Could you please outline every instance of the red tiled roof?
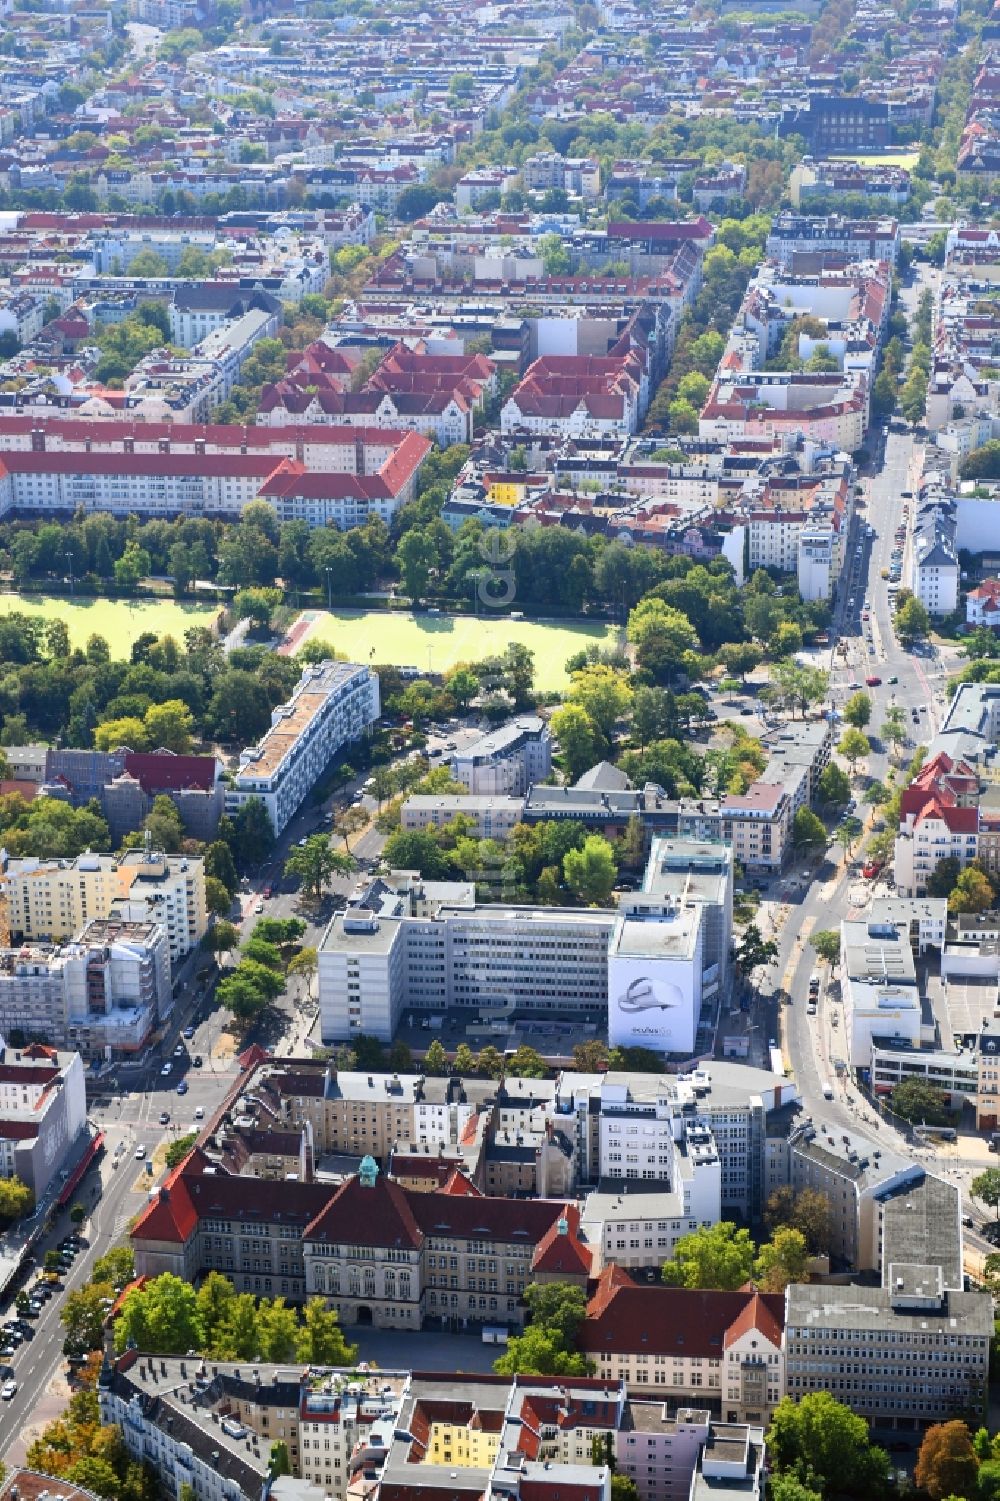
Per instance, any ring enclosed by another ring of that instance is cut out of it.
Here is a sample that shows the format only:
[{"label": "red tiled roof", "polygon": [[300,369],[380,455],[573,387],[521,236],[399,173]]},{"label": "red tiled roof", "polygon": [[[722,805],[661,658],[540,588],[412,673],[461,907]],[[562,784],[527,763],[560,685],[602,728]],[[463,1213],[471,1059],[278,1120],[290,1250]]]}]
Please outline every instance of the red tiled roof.
[{"label": "red tiled roof", "polygon": [[359,1178],[353,1177],[345,1181],[307,1227],[305,1239],[371,1246],[406,1246],[417,1250],[423,1242],[423,1233],[417,1224],[412,1209],[412,1199],[422,1198],[435,1199],[434,1194],[410,1195],[397,1183],[381,1174],[370,1187],[363,1186]]},{"label": "red tiled roof", "polygon": [[[725,1345],[753,1326],[769,1340],[776,1329],[779,1343],[784,1324],[784,1297],[747,1291],[691,1290],[659,1286],[639,1287],[628,1279],[627,1283],[614,1276],[616,1268],[610,1266],[601,1276],[576,1343],[587,1354],[640,1352],[654,1354],[680,1354],[720,1359]],[[760,1305],[748,1314],[748,1308],[756,1302]]]},{"label": "red tiled roof", "polygon": [[575,1205],[569,1205],[561,1218],[567,1225],[566,1232],[560,1229],[560,1220],[555,1220],[538,1244],[532,1262],[532,1272],[589,1277],[592,1269],[592,1254],[579,1238],[579,1211]]},{"label": "red tiled roof", "polygon": [[461,1169],[454,1167],[439,1190],[443,1194],[455,1196],[484,1197],[481,1190],[475,1185]]},{"label": "red tiled roof", "polygon": [[208,792],[214,785],[216,777],[216,758],[209,756],[177,755],[169,751],[138,753],[127,751],[125,757],[125,770],[137,779],[144,790],[151,795],[165,789],[178,790],[196,787]]},{"label": "red tiled roof", "polygon": [[713,226],[703,215],[695,219],[679,222],[653,222],[609,221],[607,228],[608,239],[644,240],[698,240],[710,238]]},{"label": "red tiled roof", "polygon": [[321,1183],[284,1182],[279,1186],[267,1180],[204,1171],[211,1163],[197,1145],[185,1161],[169,1175],[157,1196],[142,1213],[131,1233],[134,1239],[184,1244],[194,1233],[200,1218],[217,1217],[252,1224],[282,1223],[294,1226],[300,1234],[322,1209],[329,1196],[329,1186]]},{"label": "red tiled roof", "polygon": [[[42,1086],[50,1084],[59,1076],[58,1066],[41,1064],[33,1066],[30,1058],[27,1066],[23,1063],[0,1063],[0,1084],[7,1083],[29,1086]],[[24,1050],[21,1057],[28,1058],[28,1052]]]},{"label": "red tiled roof", "polygon": [[773,1345],[780,1346],[783,1332],[782,1326],[776,1318],[762,1295],[755,1292],[726,1332],[724,1343],[727,1348],[750,1330],[760,1331]]}]

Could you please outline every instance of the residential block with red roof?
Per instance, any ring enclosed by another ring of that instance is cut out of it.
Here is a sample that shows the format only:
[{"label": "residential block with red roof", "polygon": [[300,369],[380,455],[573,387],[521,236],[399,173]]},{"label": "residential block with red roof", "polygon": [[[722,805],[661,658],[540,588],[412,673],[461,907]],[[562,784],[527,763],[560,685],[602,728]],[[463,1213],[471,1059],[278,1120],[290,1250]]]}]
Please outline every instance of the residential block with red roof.
[{"label": "residential block with red roof", "polygon": [[276,428],[292,422],[331,423],[404,429],[436,440],[441,447],[472,441],[474,414],[495,389],[495,365],[484,354],[452,355],[434,353],[399,342],[391,348],[358,391],[351,390],[350,369],[357,361],[319,340],[305,350],[297,364],[291,361],[283,379],[263,389],[257,422]]},{"label": "residential block with red roof", "polygon": [[979,856],[980,814],[980,778],[974,766],[965,760],[954,760],[946,751],[940,751],[924,764],[902,795],[899,828],[895,844],[894,869],[897,891],[904,896],[925,895],[928,882],[942,859],[957,859],[962,869]]}]

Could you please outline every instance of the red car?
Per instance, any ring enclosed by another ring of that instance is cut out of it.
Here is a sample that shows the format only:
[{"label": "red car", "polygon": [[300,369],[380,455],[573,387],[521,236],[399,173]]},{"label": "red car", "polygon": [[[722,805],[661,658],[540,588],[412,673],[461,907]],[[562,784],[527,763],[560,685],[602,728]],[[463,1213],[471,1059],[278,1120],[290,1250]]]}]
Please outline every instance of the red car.
[{"label": "red car", "polygon": [[867,687],[876,687],[881,685],[882,681],[881,677],[876,675],[871,675],[866,677],[865,682]]},{"label": "red car", "polygon": [[272,889],[270,885],[266,885],[262,890],[262,894],[265,899],[269,899],[272,894]]},{"label": "red car", "polygon": [[863,867],[862,873],[864,878],[868,880],[873,880],[879,873],[882,867],[881,862],[875,861],[869,861]]}]

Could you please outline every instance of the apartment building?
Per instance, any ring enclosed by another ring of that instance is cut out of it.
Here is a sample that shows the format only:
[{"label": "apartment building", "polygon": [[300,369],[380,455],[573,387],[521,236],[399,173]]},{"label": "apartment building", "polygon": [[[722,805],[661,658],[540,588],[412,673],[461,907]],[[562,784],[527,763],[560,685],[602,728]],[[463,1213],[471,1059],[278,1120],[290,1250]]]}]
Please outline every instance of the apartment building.
[{"label": "apartment building", "polygon": [[386,1452],[365,1452],[366,1472],[379,1477],[379,1495],[387,1501],[411,1501],[447,1495],[451,1501],[475,1501],[484,1496],[504,1497],[511,1501],[537,1501],[546,1496],[558,1496],[561,1501],[610,1501],[611,1466],[593,1463],[594,1440],[611,1454],[617,1430],[628,1422],[624,1392],[584,1378],[517,1377],[513,1384],[494,1376],[415,1375],[403,1398],[394,1431],[388,1434]]},{"label": "apartment building", "polygon": [[205,890],[204,862],[201,858],[137,850],[124,851],[119,860],[119,870],[126,887],[108,915],[116,915],[132,921],[155,921],[166,931],[171,961],[175,965],[199,944],[207,928],[208,911]]},{"label": "apartment building", "polygon": [[782,213],[774,218],[766,245],[766,255],[784,266],[793,266],[797,256],[819,252],[838,252],[849,262],[868,261],[886,261],[894,266],[898,258],[901,236],[898,221],[890,217],[861,220],[846,219],[837,216],[811,217]]},{"label": "apartment building", "polygon": [[787,1392],[796,1399],[811,1391],[825,1391],[873,1423],[909,1430],[945,1421],[957,1412],[977,1414],[985,1410],[990,1346],[993,1334],[993,1304],[987,1295],[945,1289],[939,1267],[893,1261],[887,1283],[881,1287],[852,1286],[844,1288],[791,1284],[786,1292],[785,1349]]},{"label": "apartment building", "polygon": [[958,526],[956,501],[947,497],[931,496],[919,503],[913,527],[910,556],[910,579],[912,592],[932,616],[940,617],[954,613],[958,609],[960,589],[960,567],[956,537]]},{"label": "apartment building", "polygon": [[156,350],[145,357],[125,380],[125,408],[141,420],[168,421],[174,418],[182,422],[207,421],[217,407],[230,397],[244,365],[261,339],[275,336],[281,321],[281,314],[266,307],[252,307],[236,318],[226,321],[206,334],[184,355],[173,355],[164,349]]},{"label": "apartment building", "polygon": [[86,1129],[86,1096],[83,1065],[78,1052],[61,1052],[38,1043],[19,1049],[0,1043],[0,1178],[18,1177],[40,1199]]},{"label": "apartment building", "polygon": [[976,1104],[976,1125],[978,1130],[996,1131],[1000,1126],[1000,1023],[994,1015],[983,1019],[978,1041],[978,1058]]},{"label": "apartment building", "polygon": [[734,859],[748,869],[774,871],[782,869],[790,837],[793,812],[793,798],[783,784],[760,780],[753,783],[742,794],[727,794],[721,799],[681,799],[678,805],[677,824],[679,834],[703,840],[717,840],[731,847]]},{"label": "apartment building", "polygon": [[551,736],[546,722],[538,716],[524,715],[490,732],[464,750],[451,756],[452,774],[473,796],[525,797],[533,783],[544,781],[551,773]]},{"label": "apartment building", "polygon": [[91,920],[75,939],[65,944],[26,943],[19,947],[0,950],[0,1036],[22,1035],[77,1049],[83,1057],[118,1057],[136,1054],[145,1044],[160,1018],[171,1010],[170,957],[166,930],[157,922],[132,922],[99,918]]},{"label": "apartment building", "polygon": [[649,401],[649,375],[645,349],[625,339],[606,355],[547,354],[536,359],[506,400],[501,412],[501,429],[504,434],[525,433],[578,438],[604,436],[628,437],[637,431]]},{"label": "apartment building", "polygon": [[297,1059],[268,1065],[254,1078],[241,1103],[241,1115],[250,1115],[263,1127],[306,1129],[317,1154],[370,1155],[383,1166],[398,1142],[436,1149],[442,1144],[455,1145],[460,1141],[472,1117],[497,1097],[500,1087],[491,1080],[437,1078],[421,1075],[355,1072],[336,1069],[329,1064]]},{"label": "apartment building", "polygon": [[[672,1257],[678,1240],[702,1227],[711,1226],[721,1221],[721,1164],[710,1128],[693,1122],[685,1127],[680,1141],[673,1142],[671,1160],[659,1166],[660,1187],[646,1192],[632,1191],[635,1186],[627,1182],[616,1188],[594,1191],[586,1197],[582,1212],[582,1226],[597,1269],[612,1265],[649,1271]],[[624,1144],[612,1134],[610,1141],[610,1175],[620,1179],[627,1168],[618,1149]]]},{"label": "apartment building", "polygon": [[[417,472],[431,448],[427,439],[389,427],[375,434],[370,426],[353,431],[345,442],[343,425],[331,430],[328,443],[315,431],[304,440],[299,425],[278,429],[237,429],[220,425],[207,428],[178,414],[177,420],[124,423],[108,421],[105,435],[99,423],[67,422],[69,430],[98,429],[77,446],[48,431],[42,449],[21,448],[22,430],[5,431],[23,419],[5,418],[0,438],[0,516],[14,511],[55,516],[83,510],[168,518],[187,515],[237,520],[244,507],[259,496],[269,500],[281,520],[304,520],[312,526],[333,524],[342,530],[364,522],[371,513],[387,521],[414,493]],[[176,434],[175,438],[156,439],[156,431]],[[231,435],[246,431],[242,447]]]},{"label": "apartment building", "polygon": [[619,1471],[634,1481],[641,1501],[707,1501],[707,1497],[744,1495],[756,1501],[763,1493],[765,1448],[763,1427],[714,1421],[710,1410],[694,1407],[672,1408],[670,1402],[632,1399],[627,1403],[631,1424],[626,1432],[618,1432],[616,1450]]},{"label": "apartment building", "polygon": [[0,870],[0,902],[5,902],[10,934],[18,941],[65,940],[80,932],[93,919],[115,915],[128,921],[154,921],[164,928],[173,965],[199,943],[208,925],[203,861],[197,857],[131,850],[116,856],[86,853],[73,860],[41,860],[35,857],[7,858]]},{"label": "apartment building", "polygon": [[846,452],[854,452],[864,441],[869,412],[869,384],[867,372],[859,370],[825,373],[761,372],[745,370],[731,373],[724,369],[715,379],[699,418],[699,437],[724,443],[742,439],[770,440],[783,437],[791,441],[799,435],[830,444]]},{"label": "apartment building", "polygon": [[598,197],[600,190],[600,163],[597,158],[566,158],[555,152],[536,153],[526,158],[521,165],[521,177],[525,187],[533,191],[544,191],[550,189],[563,189],[568,193],[590,199]]},{"label": "apartment building", "polygon": [[404,800],[401,809],[401,828],[408,831],[442,827],[458,817],[471,820],[473,833],[476,838],[506,840],[514,826],[522,820],[525,803],[524,798],[510,795],[485,796],[452,794],[448,795],[414,794]]},{"label": "apartment building", "polygon": [[234,813],[253,797],[263,803],[276,835],[281,833],[315,782],[325,773],[339,750],[369,733],[380,713],[378,676],[368,666],[328,661],[306,667],[290,701],[272,711],[272,726],[258,744],[241,752],[239,769],[226,795],[226,808]]},{"label": "apartment building", "polygon": [[131,1454],[153,1465],[161,1480],[187,1480],[199,1501],[272,1496],[281,1498],[280,1479],[272,1487],[269,1465],[272,1444],[285,1443],[299,1501],[320,1501],[324,1494],[343,1493],[351,1474],[354,1451],[365,1448],[395,1415],[412,1380],[408,1372],[379,1370],[376,1374],[295,1364],[284,1366],[199,1360],[195,1357],[160,1357],[129,1349],[103,1371],[97,1389],[103,1422],[118,1424]]},{"label": "apartment building", "polygon": [[630,1392],[687,1407],[696,1403],[726,1421],[766,1425],[785,1391],[783,1335],[785,1318],[784,1297],[753,1292],[692,1291],[653,1284],[635,1284],[624,1269],[611,1265],[601,1273],[578,1338],[578,1346],[595,1364],[599,1378],[625,1382]]},{"label": "apartment building", "polygon": [[[719,1192],[723,1215],[752,1220],[760,1216],[770,1187],[766,1167],[770,1142],[785,1143],[789,1122],[799,1103],[798,1087],[790,1079],[743,1064],[714,1059],[710,1070],[701,1068],[686,1073],[654,1075],[612,1071],[598,1076],[565,1071],[558,1077],[553,1108],[558,1125],[573,1139],[581,1180],[606,1184],[622,1182],[630,1193],[677,1181],[689,1170],[673,1158],[690,1125],[706,1129],[719,1165]],[[698,1208],[700,1200],[695,1192],[688,1202]],[[701,1178],[715,1195],[709,1176]]]},{"label": "apartment building", "polygon": [[932,753],[902,794],[899,825],[894,854],[894,871],[898,892],[903,896],[922,896],[927,884],[942,859],[955,858],[963,868],[980,854],[981,827],[980,802],[980,773],[971,760],[932,748]]},{"label": "apartment building", "polygon": [[[792,793],[792,818],[800,806],[811,805],[817,799],[819,779],[832,757],[835,737],[831,723],[825,718],[788,722],[773,730],[767,731],[761,738],[768,757],[768,763],[760,779],[765,782],[786,785]],[[804,781],[800,781],[800,772],[805,772]]]}]

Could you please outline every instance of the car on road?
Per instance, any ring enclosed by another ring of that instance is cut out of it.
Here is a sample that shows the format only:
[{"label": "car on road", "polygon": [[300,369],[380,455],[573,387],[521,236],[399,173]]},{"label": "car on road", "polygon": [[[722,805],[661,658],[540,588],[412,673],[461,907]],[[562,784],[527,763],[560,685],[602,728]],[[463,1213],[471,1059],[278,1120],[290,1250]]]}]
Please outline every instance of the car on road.
[{"label": "car on road", "polygon": [[195,1034],[195,1028],[193,1025],[189,1025],[184,1028],[182,1035],[184,1039],[189,1040],[193,1038]]},{"label": "car on road", "polygon": [[182,1044],[178,1042],[173,1051],[173,1057],[178,1058],[183,1057],[185,1050]]},{"label": "car on road", "polygon": [[203,1067],[203,1060],[201,1054],[196,1054],[192,1061],[194,1067],[199,1069]]},{"label": "car on road", "polygon": [[307,845],[308,841],[308,836],[302,836],[297,842],[297,848],[303,848]]},{"label": "car on road", "polygon": [[185,1095],[188,1091],[189,1087],[187,1081],[183,1079],[178,1084],[176,1089],[177,1095]]},{"label": "car on road", "polygon": [[160,1112],[159,1121],[159,1125],[167,1125],[170,1121],[170,1116],[168,1111],[165,1110]]},{"label": "car on road", "polygon": [[205,1109],[203,1106],[199,1106],[195,1109],[194,1116],[195,1120],[202,1120],[205,1116]]},{"label": "car on road", "polygon": [[136,1146],[134,1153],[135,1160],[141,1161],[146,1157],[146,1147],[141,1143]]},{"label": "car on road", "polygon": [[160,1071],[161,1077],[167,1077],[171,1074],[172,1065],[170,1061],[167,1061],[162,1067]]},{"label": "car on road", "polygon": [[0,1398],[5,1401],[11,1401],[16,1394],[18,1389],[16,1381],[12,1380],[6,1380],[0,1390]]},{"label": "car on road", "polygon": [[881,677],[877,675],[868,675],[865,680],[866,686],[871,687],[876,687],[881,685],[882,681]]},{"label": "car on road", "polygon": [[[272,886],[269,884],[263,888],[262,895],[264,899],[269,899],[272,894]],[[328,819],[331,815],[327,815]]]},{"label": "car on road", "polygon": [[899,680],[897,675],[892,675],[888,680],[889,684],[892,686],[898,685]]},{"label": "car on road", "polygon": [[253,910],[255,914],[261,914],[264,910],[264,901],[259,897],[254,906]]}]

